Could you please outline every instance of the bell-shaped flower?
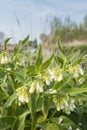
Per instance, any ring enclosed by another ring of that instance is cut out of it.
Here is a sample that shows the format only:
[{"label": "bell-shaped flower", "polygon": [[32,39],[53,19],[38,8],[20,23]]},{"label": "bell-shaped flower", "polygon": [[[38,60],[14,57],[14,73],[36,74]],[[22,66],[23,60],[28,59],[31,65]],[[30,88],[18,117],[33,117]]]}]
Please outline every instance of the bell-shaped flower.
[{"label": "bell-shaped flower", "polygon": [[21,87],[16,90],[18,97],[18,101],[21,103],[28,103],[29,102],[28,89],[27,87]]},{"label": "bell-shaped flower", "polygon": [[43,88],[39,82],[37,82],[36,85],[36,90],[38,93],[42,93],[43,92]]},{"label": "bell-shaped flower", "polygon": [[31,84],[29,91],[29,93],[34,93],[34,92],[36,88],[36,81],[33,81]]},{"label": "bell-shaped flower", "polygon": [[5,54],[1,54],[0,57],[0,62],[2,65],[10,63],[11,60],[7,53],[3,53]]}]

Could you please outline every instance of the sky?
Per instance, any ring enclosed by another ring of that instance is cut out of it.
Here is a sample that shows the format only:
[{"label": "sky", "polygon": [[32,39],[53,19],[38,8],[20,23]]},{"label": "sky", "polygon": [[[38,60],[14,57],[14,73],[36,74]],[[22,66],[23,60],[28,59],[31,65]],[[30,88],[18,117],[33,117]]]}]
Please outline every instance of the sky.
[{"label": "sky", "polygon": [[28,35],[29,33],[31,39],[37,38],[39,42],[39,37],[41,33],[49,33],[50,29],[49,21],[55,16],[56,16],[60,17],[64,19],[65,17],[70,16],[72,20],[78,23],[82,23],[81,22],[83,18],[87,13],[87,0],[0,0],[0,31],[1,31],[5,33],[7,37],[12,37],[13,41],[13,42],[17,42],[18,40],[22,39]]}]

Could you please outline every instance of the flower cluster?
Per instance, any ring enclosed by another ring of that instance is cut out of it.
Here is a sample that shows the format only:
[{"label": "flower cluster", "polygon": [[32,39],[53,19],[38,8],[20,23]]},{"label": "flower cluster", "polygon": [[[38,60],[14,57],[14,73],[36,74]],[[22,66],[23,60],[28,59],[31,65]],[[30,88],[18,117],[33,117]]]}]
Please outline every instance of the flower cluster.
[{"label": "flower cluster", "polygon": [[81,85],[81,84],[86,80],[82,77],[78,79],[79,84]]},{"label": "flower cluster", "polygon": [[19,104],[22,103],[28,103],[29,101],[28,88],[23,86],[24,87],[21,87],[16,90],[18,97]]},{"label": "flower cluster", "polygon": [[68,69],[68,71],[71,75],[72,73],[74,77],[77,78],[81,75],[85,74],[84,73],[84,72],[81,66],[79,65],[75,65],[77,66],[70,66]]},{"label": "flower cluster", "polygon": [[7,53],[2,53],[0,56],[0,62],[2,65],[10,63],[11,59],[9,57]]},{"label": "flower cluster", "polygon": [[19,57],[17,57],[16,64],[16,65],[21,66],[25,66],[26,64],[26,58],[21,56]]},{"label": "flower cluster", "polygon": [[62,80],[63,80],[62,70],[58,68],[53,68],[52,70],[48,69],[44,75],[42,77],[44,81],[45,81],[47,85],[50,85],[50,83],[52,80],[60,82]]},{"label": "flower cluster", "polygon": [[65,113],[70,114],[71,111],[74,111],[75,107],[76,108],[74,99],[70,98],[67,94],[67,96],[61,97],[62,98],[55,96],[54,95],[53,101],[55,104],[57,108],[57,111],[63,110]]},{"label": "flower cluster", "polygon": [[43,91],[43,84],[42,83],[35,80],[35,81],[32,82],[29,90],[29,93],[34,93],[36,89],[37,94],[38,93],[42,93]]}]

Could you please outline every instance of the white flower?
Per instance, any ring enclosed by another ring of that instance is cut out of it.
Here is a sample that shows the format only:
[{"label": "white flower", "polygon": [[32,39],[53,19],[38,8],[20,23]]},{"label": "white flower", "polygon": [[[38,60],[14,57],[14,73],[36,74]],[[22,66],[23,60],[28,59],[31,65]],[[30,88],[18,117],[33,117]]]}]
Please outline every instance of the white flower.
[{"label": "white flower", "polygon": [[74,103],[76,102],[72,99],[71,98],[71,102],[69,107],[72,112],[76,107]]},{"label": "white flower", "polygon": [[36,86],[36,90],[37,92],[41,92],[42,94],[43,90],[43,87],[41,86],[40,85],[37,81]]},{"label": "white flower", "polygon": [[30,90],[29,88],[29,93],[34,93],[36,84],[34,81],[31,85]]},{"label": "white flower", "polygon": [[84,72],[82,68],[80,67],[79,71],[81,72],[79,72],[82,76],[84,73]]},{"label": "white flower", "polygon": [[68,130],[72,130],[72,126],[69,126]]},{"label": "white flower", "polygon": [[70,111],[70,110],[67,110],[66,112],[69,116],[71,112]]},{"label": "white flower", "polygon": [[1,64],[6,64],[10,62],[10,59],[5,55],[6,56],[2,56],[1,59]]},{"label": "white flower", "polygon": [[57,92],[57,91],[53,89],[49,89],[48,92],[51,94],[56,94]]},{"label": "white flower", "polygon": [[18,97],[19,104],[20,103],[28,103],[29,102],[28,91],[27,87],[21,87],[16,90]]},{"label": "white flower", "polygon": [[71,99],[71,103],[75,103],[74,99]]},{"label": "white flower", "polygon": [[27,103],[29,102],[29,98],[26,97],[25,100],[26,104]]},{"label": "white flower", "polygon": [[63,120],[62,118],[59,118],[59,124],[61,124]]},{"label": "white flower", "polygon": [[46,82],[47,85],[50,85],[50,80],[47,79]]},{"label": "white flower", "polygon": [[5,61],[3,56],[1,59],[1,64],[4,64]]},{"label": "white flower", "polygon": [[77,78],[79,77],[79,73],[74,73],[74,77]]},{"label": "white flower", "polygon": [[74,104],[70,104],[70,110],[73,111],[76,107]]},{"label": "white flower", "polygon": [[32,85],[30,89],[29,88],[29,93],[34,93],[35,89]]},{"label": "white flower", "polygon": [[60,106],[62,111],[64,109],[64,105],[63,104]]},{"label": "white flower", "polygon": [[54,72],[52,70],[48,69],[48,72],[50,76],[50,80],[54,79]]},{"label": "white flower", "polygon": [[11,68],[7,68],[7,71],[11,71]]},{"label": "white flower", "polygon": [[77,123],[81,126],[82,126],[82,123],[81,122]]},{"label": "white flower", "polygon": [[77,81],[79,81],[79,84],[81,84],[86,80],[83,78],[81,78]]},{"label": "white flower", "polygon": [[20,95],[18,99],[20,101],[18,102],[25,103],[23,102],[28,103],[29,102],[29,98],[24,96],[25,95]]},{"label": "white flower", "polygon": [[68,101],[65,99],[63,100],[66,107],[68,107]]},{"label": "white flower", "polygon": [[72,67],[71,65],[69,68],[69,72],[74,75],[75,78],[78,78],[80,73],[82,76],[84,73],[84,72],[80,65],[77,65]]},{"label": "white flower", "polygon": [[18,99],[20,103],[21,102],[24,102],[24,98],[23,95],[19,95]]},{"label": "white flower", "polygon": [[57,106],[57,111],[60,111],[61,110],[60,106]]},{"label": "white flower", "polygon": [[81,130],[78,128],[76,128],[76,130]]},{"label": "white flower", "polygon": [[62,74],[59,74],[58,78],[57,76],[57,81],[61,81],[63,79]]}]

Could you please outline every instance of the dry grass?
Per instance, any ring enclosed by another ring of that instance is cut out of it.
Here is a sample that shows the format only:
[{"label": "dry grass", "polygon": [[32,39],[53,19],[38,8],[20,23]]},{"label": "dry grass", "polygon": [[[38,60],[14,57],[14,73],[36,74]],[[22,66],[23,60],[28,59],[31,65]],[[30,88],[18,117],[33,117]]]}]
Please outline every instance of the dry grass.
[{"label": "dry grass", "polygon": [[81,41],[75,40],[74,41],[70,42],[72,41],[65,43],[64,42],[65,45],[70,46],[78,46],[83,45],[87,45],[87,41],[83,40],[85,41]]}]

